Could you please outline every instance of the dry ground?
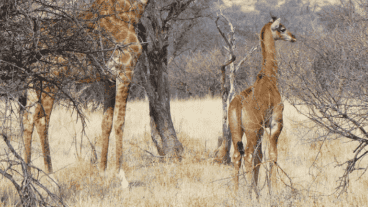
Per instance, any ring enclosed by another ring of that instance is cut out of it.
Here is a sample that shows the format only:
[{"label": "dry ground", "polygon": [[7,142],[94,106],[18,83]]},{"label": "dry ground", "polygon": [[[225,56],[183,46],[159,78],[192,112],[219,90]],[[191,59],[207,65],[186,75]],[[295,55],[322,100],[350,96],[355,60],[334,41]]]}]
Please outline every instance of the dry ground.
[{"label": "dry ground", "polygon": [[[104,178],[99,175],[95,164],[91,164],[91,144],[96,145],[101,134],[101,125],[102,110],[91,112],[86,111],[88,121],[86,131],[86,136],[81,137],[81,123],[76,121],[76,114],[59,105],[55,107],[51,118],[50,137],[52,158],[55,175],[61,187],[59,192],[69,206],[230,206],[269,206],[270,201],[265,184],[264,167],[262,167],[260,178],[261,194],[260,201],[251,200],[246,196],[244,187],[240,187],[239,194],[235,198],[231,197],[233,168],[229,166],[212,163],[213,152],[217,145],[217,138],[221,133],[221,99],[208,98],[182,101],[173,100],[171,105],[172,109],[172,117],[178,137],[185,147],[184,159],[180,162],[162,162],[145,151],[158,154],[150,138],[150,132],[147,101],[139,101],[129,102],[124,133],[124,169],[131,186],[129,190],[122,190],[118,180],[114,177]],[[278,163],[291,179],[293,190],[282,183],[291,184],[289,179],[280,171],[278,176],[281,189],[280,193],[274,198],[279,206],[364,206],[367,202],[366,194],[368,184],[367,173],[357,180],[360,174],[354,173],[351,177],[351,183],[347,193],[337,198],[333,193],[337,185],[336,181],[343,172],[343,167],[336,167],[337,162],[342,162],[350,156],[356,144],[337,140],[327,140],[323,142],[312,142],[317,135],[309,127],[313,126],[306,118],[298,114],[293,107],[285,103],[284,119],[285,125],[279,139],[278,150],[279,154]],[[0,206],[13,206],[18,200],[15,190],[7,180],[0,178]],[[33,151],[33,164],[44,169],[38,135],[34,132]],[[114,165],[114,132],[111,136],[109,155],[109,169]],[[22,148],[20,139],[15,137],[12,142],[21,152]],[[2,154],[5,148],[4,142],[1,141],[0,149]],[[360,167],[365,167],[367,163],[360,163]],[[240,183],[244,185],[243,178]]]}]

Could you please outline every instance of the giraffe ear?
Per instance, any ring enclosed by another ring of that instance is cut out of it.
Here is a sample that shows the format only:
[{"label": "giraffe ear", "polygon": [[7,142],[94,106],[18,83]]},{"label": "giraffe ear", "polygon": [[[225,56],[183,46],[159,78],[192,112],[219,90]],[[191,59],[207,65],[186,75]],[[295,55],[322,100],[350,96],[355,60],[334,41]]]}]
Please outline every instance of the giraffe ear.
[{"label": "giraffe ear", "polygon": [[280,24],[280,18],[279,18],[273,22],[271,26],[272,31],[273,30],[277,30],[279,28]]},{"label": "giraffe ear", "polygon": [[269,22],[273,23],[276,19],[277,21],[277,17],[271,16],[271,18]]}]

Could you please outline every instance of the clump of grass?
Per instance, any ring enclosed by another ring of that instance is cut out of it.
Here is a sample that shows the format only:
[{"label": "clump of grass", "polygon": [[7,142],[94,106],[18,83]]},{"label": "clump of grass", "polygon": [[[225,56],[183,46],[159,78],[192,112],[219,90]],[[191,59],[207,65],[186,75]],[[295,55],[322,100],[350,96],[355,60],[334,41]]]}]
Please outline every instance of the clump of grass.
[{"label": "clump of grass", "polygon": [[21,202],[17,192],[14,187],[10,182],[5,179],[1,179],[3,180],[0,180],[0,184],[1,188],[0,189],[0,206],[8,207],[13,206]]},{"label": "clump of grass", "polygon": [[97,166],[87,161],[79,160],[75,165],[68,168],[57,173],[57,178],[59,182],[60,188],[60,195],[64,198],[67,203],[76,203],[80,202],[79,198],[87,198],[87,197],[104,199],[110,197],[113,192],[121,188],[120,179],[113,175],[111,176],[103,176],[103,174],[100,174]]}]

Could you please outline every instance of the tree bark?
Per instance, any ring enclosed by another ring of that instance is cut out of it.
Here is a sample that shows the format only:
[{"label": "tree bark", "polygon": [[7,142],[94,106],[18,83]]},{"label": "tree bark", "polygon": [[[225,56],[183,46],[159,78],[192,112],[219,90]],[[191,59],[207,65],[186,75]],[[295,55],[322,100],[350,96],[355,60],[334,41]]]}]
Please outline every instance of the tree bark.
[{"label": "tree bark", "polygon": [[[168,55],[168,37],[167,33],[168,27],[162,27],[158,19],[157,10],[155,10],[155,3],[151,2],[146,8],[146,15],[150,18],[146,18],[144,23],[140,22],[138,26],[138,35],[142,42],[143,49],[143,53],[140,57],[139,62],[141,73],[142,83],[146,91],[149,101],[150,117],[151,133],[151,137],[157,148],[158,152],[161,156],[180,156],[183,151],[183,147],[177,138],[175,130],[172,122],[170,108],[170,99],[168,75],[167,69],[168,61],[167,57]],[[147,36],[150,40],[150,46],[147,45]]]},{"label": "tree bark", "polygon": [[[215,22],[219,32],[228,46],[224,48],[227,49],[229,53],[229,57],[228,57],[226,62],[221,67],[222,74],[221,81],[222,98],[223,114],[222,125],[223,123],[223,136],[218,138],[218,147],[215,151],[215,161],[225,163],[227,164],[231,162],[230,156],[231,140],[232,142],[231,134],[229,129],[228,120],[228,107],[230,103],[234,98],[236,94],[237,87],[235,78],[237,70],[238,70],[243,62],[247,59],[248,55],[252,54],[258,47],[253,47],[249,52],[247,56],[246,56],[240,61],[235,68],[234,62],[236,58],[234,54],[235,47],[234,28],[230,21],[223,15],[221,15],[228,23],[230,27],[230,31],[227,39],[224,34],[221,30],[217,23],[219,18],[219,16]],[[230,84],[229,85],[230,89],[225,88],[226,77],[225,70],[226,66],[229,66],[229,79]]]}]

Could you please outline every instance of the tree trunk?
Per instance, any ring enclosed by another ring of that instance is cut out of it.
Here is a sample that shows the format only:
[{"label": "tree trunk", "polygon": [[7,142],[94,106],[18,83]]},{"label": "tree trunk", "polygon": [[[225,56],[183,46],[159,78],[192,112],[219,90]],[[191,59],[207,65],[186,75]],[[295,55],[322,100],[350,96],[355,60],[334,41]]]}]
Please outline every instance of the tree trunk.
[{"label": "tree trunk", "polygon": [[[170,110],[170,100],[169,85],[167,67],[167,56],[168,36],[164,34],[165,30],[158,30],[157,27],[158,24],[154,12],[154,3],[152,2],[146,7],[147,16],[151,17],[150,19],[146,19],[145,26],[141,21],[138,27],[139,30],[138,35],[143,43],[143,53],[140,57],[139,62],[142,81],[146,91],[149,101],[151,132],[151,137],[157,148],[158,152],[161,156],[180,156],[184,148],[177,138],[175,130],[172,122]],[[147,35],[149,35],[151,43],[148,48],[147,41]],[[153,33],[156,38],[151,38]]]},{"label": "tree trunk", "polygon": [[[222,143],[215,151],[215,161],[224,163],[228,164],[231,162],[230,153],[231,143],[232,139],[231,138],[231,134],[228,125],[228,107],[231,101],[235,95],[235,75],[234,62],[236,58],[233,51],[234,51],[235,47],[234,28],[231,23],[226,17],[222,15],[227,21],[230,27],[230,31],[228,35],[228,39],[226,38],[224,33],[221,30],[218,24],[219,17],[217,18],[216,23],[217,28],[219,32],[227,44],[227,49],[229,53],[229,58],[221,67],[221,73],[222,71],[221,83],[222,103],[223,109],[222,128],[223,134],[221,142],[218,139],[218,143]],[[230,74],[230,92],[225,86],[226,81],[226,77],[225,68],[230,65],[230,72],[233,74]]]},{"label": "tree trunk", "polygon": [[[222,128],[223,136],[219,138],[218,142],[219,144],[218,148],[215,152],[216,156],[215,161],[223,163],[228,164],[231,162],[230,154],[231,142],[231,134],[228,125],[228,107],[230,102],[228,99],[229,95],[229,91],[228,90],[225,86],[226,78],[225,70],[225,66],[223,66],[222,68],[221,66],[222,73],[221,82],[222,104],[223,113],[222,122]],[[234,68],[233,63],[229,64]],[[232,58],[231,54],[229,58]]]}]

